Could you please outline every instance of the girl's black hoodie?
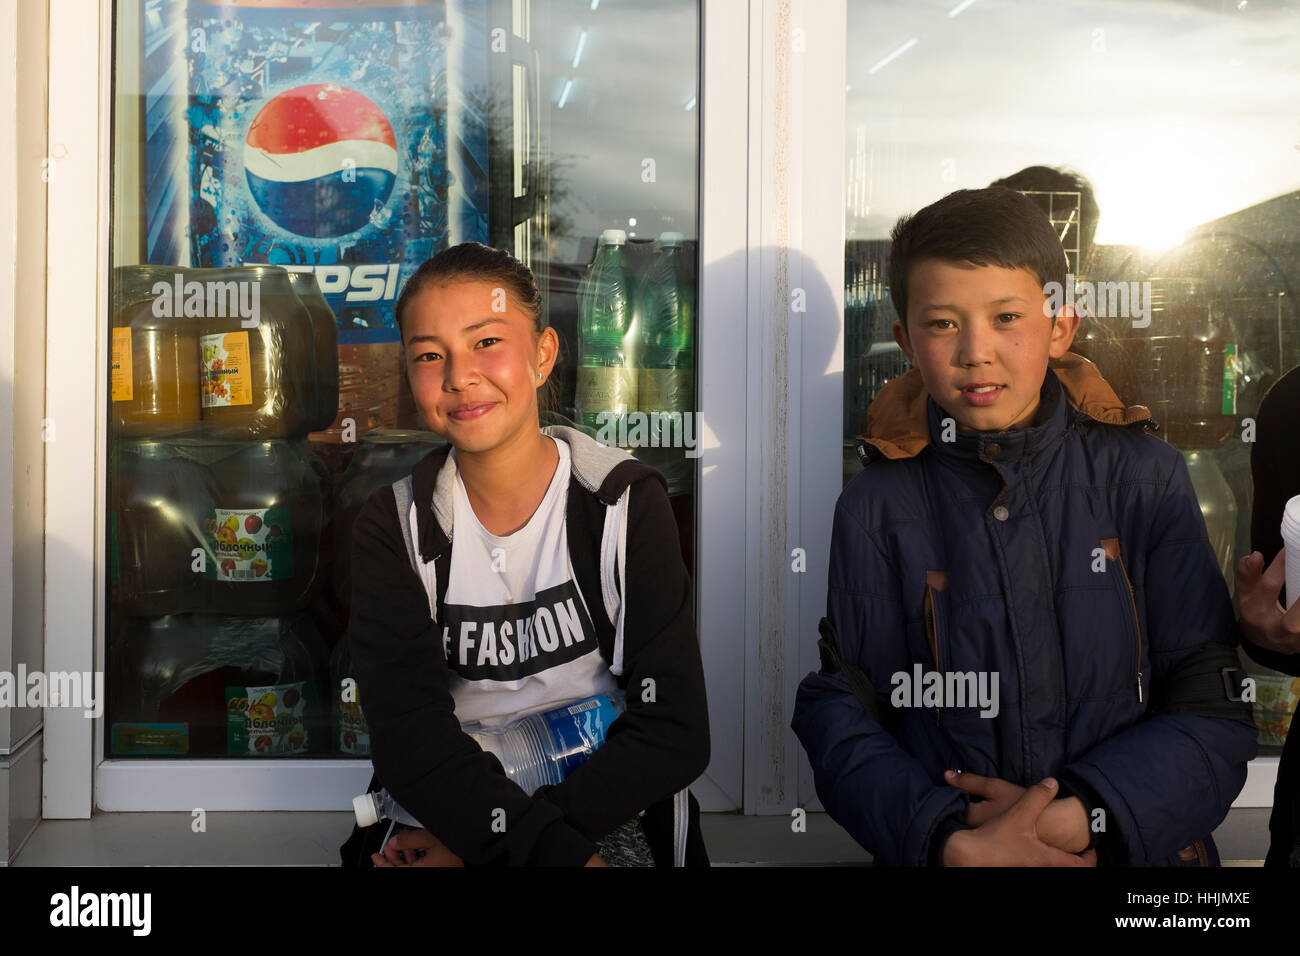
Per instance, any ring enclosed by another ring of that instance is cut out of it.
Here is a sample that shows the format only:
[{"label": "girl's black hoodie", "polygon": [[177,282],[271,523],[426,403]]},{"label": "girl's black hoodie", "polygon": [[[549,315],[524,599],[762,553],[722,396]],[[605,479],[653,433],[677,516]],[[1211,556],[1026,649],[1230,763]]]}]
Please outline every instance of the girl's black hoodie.
[{"label": "girl's black hoodie", "polygon": [[[685,839],[687,863],[707,863],[693,799],[689,828],[674,827],[674,810],[686,807],[679,793],[704,771],[709,759],[709,733],[702,664],[693,620],[692,587],[680,555],[675,523],[661,474],[622,451],[604,446],[576,429],[549,425],[543,432],[570,445],[571,469],[566,514],[569,557],[579,587],[584,595],[601,595],[601,544],[606,512],[629,487],[622,645],[616,649],[615,632],[601,600],[587,599],[605,665],[622,664],[618,684],[626,691],[626,711],[612,724],[605,744],[564,782],[527,794],[506,776],[498,760],[461,730],[449,686],[449,668],[425,587],[409,556],[391,485],[372,493],[353,526],[352,607],[348,630],[359,697],[369,726],[375,776],[399,803],[467,864],[583,865],[596,850],[595,842],[644,810],[643,827],[657,864],[670,864]],[[435,562],[440,620],[454,534],[450,483],[437,481],[450,450],[444,447],[421,460],[411,471],[417,523],[413,530],[422,560]]]}]

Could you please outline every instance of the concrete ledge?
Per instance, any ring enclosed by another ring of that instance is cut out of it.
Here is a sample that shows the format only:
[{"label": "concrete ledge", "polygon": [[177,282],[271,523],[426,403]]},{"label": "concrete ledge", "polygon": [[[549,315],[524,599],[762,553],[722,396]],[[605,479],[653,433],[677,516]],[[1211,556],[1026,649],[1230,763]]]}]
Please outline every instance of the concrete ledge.
[{"label": "concrete ledge", "polygon": [[[14,866],[176,866],[291,865],[338,866],[338,849],[352,830],[352,814],[332,812],[207,812],[204,832],[194,832],[191,814],[182,813],[98,813],[88,820],[43,820],[14,862]],[[805,832],[792,833],[790,816],[702,815],[702,827],[711,858],[716,865],[747,866],[870,865],[870,856],[824,813],[808,813]],[[1268,809],[1233,809],[1214,835],[1225,865],[1262,865],[1268,842]]]}]

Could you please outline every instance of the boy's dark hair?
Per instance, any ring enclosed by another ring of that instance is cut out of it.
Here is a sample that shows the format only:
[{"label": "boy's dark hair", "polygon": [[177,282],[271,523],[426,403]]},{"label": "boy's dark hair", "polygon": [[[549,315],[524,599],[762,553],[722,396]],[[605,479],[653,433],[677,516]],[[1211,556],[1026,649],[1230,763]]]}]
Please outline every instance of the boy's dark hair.
[{"label": "boy's dark hair", "polygon": [[[467,242],[446,248],[421,264],[406,282],[397,300],[393,313],[404,345],[403,314],[417,295],[428,285],[463,280],[497,283],[506,290],[507,298],[533,319],[534,331],[539,334],[546,326],[542,311],[542,296],[531,270],[508,252],[476,242]],[[539,405],[546,410],[554,411],[556,403],[554,392],[556,378],[552,375],[548,377],[539,396]]]},{"label": "boy's dark hair", "polygon": [[1055,281],[1064,287],[1067,270],[1066,254],[1046,215],[1032,200],[1016,190],[1003,187],[957,190],[910,216],[901,217],[892,231],[888,271],[891,298],[898,316],[907,333],[908,276],[913,265],[927,258],[968,262],[978,266],[1031,269],[1042,285]]}]

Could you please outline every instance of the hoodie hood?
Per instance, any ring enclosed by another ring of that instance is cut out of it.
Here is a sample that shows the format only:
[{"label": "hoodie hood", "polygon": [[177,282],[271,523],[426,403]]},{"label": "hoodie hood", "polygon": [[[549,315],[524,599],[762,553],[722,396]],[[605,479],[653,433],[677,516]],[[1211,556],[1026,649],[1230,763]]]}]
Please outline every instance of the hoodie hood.
[{"label": "hoodie hood", "polygon": [[[924,386],[918,369],[912,367],[903,375],[887,383],[871,403],[867,412],[867,434],[859,437],[859,445],[872,445],[878,454],[893,459],[914,457],[931,443],[928,403],[930,397]],[[1152,422],[1150,410],[1142,405],[1126,406],[1106,381],[1095,364],[1077,353],[1068,352],[1062,358],[1049,360],[1049,370],[1057,376],[1069,406],[1085,416],[1106,424],[1126,426],[1141,422]]]},{"label": "hoodie hood", "polygon": [[[622,449],[603,445],[577,428],[561,425],[551,425],[540,428],[541,433],[569,445],[571,479],[606,505],[616,504],[627,487],[635,481],[648,476],[662,477],[659,473]],[[457,468],[449,445],[427,456],[413,469],[415,500],[431,500],[437,528],[421,529],[421,550],[427,559],[450,540],[453,532],[454,492]]]}]

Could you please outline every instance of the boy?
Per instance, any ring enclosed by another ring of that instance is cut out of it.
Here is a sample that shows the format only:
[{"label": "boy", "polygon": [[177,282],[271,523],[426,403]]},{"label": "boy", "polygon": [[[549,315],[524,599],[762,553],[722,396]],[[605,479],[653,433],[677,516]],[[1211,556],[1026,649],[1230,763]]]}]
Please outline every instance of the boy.
[{"label": "boy", "polygon": [[882,390],[868,410],[868,437],[858,443],[866,468],[840,495],[833,527],[822,673],[808,675],[800,685],[792,724],[812,763],[818,793],[827,811],[884,865],[1218,865],[1210,833],[1225,816],[1256,750],[1256,734],[1235,667],[1236,622],[1180,452],[1145,432],[1149,410],[1123,405],[1092,364],[1068,351],[1079,321],[1072,304],[1050,307],[1066,280],[1066,255],[1047,218],[1026,196],[1004,187],[957,191],[895,225],[889,270],[895,338],[914,367]]}]

